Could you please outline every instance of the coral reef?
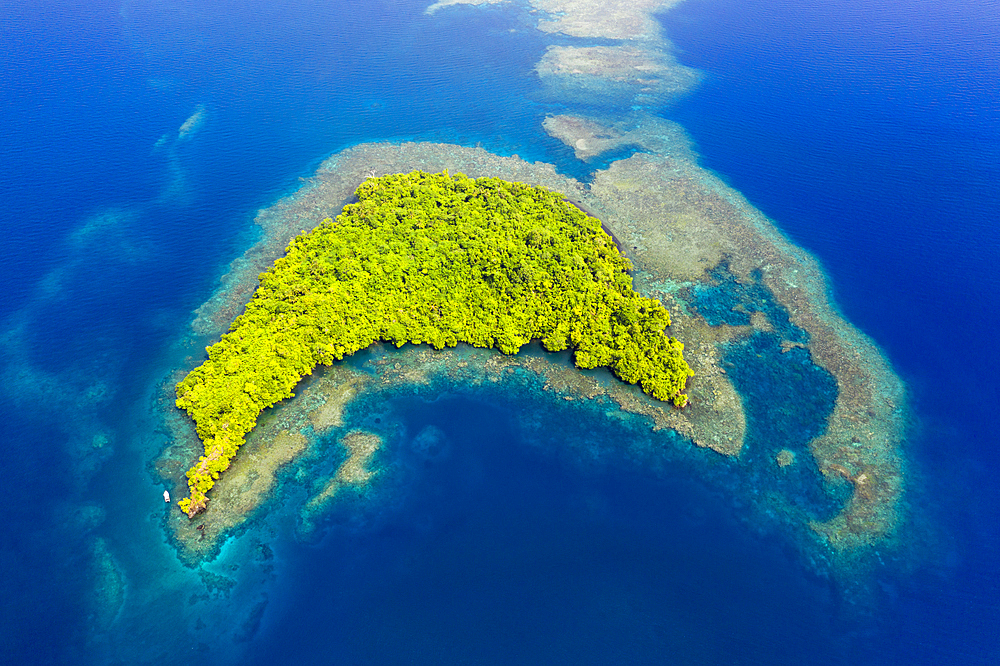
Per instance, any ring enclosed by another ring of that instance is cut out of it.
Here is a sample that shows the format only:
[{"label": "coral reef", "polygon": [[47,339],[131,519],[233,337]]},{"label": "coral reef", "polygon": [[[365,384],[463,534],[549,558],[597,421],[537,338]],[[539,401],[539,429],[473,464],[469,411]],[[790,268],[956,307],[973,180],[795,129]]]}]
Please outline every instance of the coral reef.
[{"label": "coral reef", "polygon": [[[219,292],[199,310],[198,331],[224,330],[261,272],[278,256],[290,238],[337,212],[356,185],[370,175],[414,169],[459,171],[473,176],[496,175],[562,191],[602,218],[635,265],[634,284],[639,293],[660,299],[672,312],[672,332],[686,341],[685,356],[696,374],[688,384],[689,406],[682,411],[670,409],[616,381],[582,374],[560,358],[536,354],[510,356],[468,348],[443,353],[427,348],[406,348],[387,357],[376,345],[365,364],[372,372],[345,365],[331,366],[250,435],[245,451],[287,462],[287,455],[266,445],[281,429],[337,432],[350,425],[343,417],[345,407],[376,392],[403,386],[427,386],[443,377],[452,386],[499,384],[528,371],[554,399],[610,400],[619,413],[646,417],[651,429],[672,430],[724,456],[740,456],[747,428],[743,405],[722,362],[726,346],[757,331],[783,336],[782,350],[803,349],[814,363],[831,374],[837,385],[836,401],[823,433],[809,443],[808,453],[833,485],[850,483],[854,493],[842,511],[828,521],[813,520],[789,509],[785,519],[816,535],[837,552],[849,552],[891,539],[899,524],[902,493],[903,388],[874,345],[842,319],[828,301],[825,278],[813,259],[790,243],[740,196],[686,158],[652,154],[635,155],[598,172],[590,188],[556,173],[550,165],[493,155],[481,149],[429,143],[361,144],[331,157],[299,192],[257,215],[265,231],[258,243],[232,265]],[[787,313],[788,322],[779,322],[771,314],[738,304],[739,323],[711,323],[697,313],[689,293],[694,286],[716,284],[721,266],[736,282],[764,292]],[[236,484],[230,470],[218,483],[213,508],[201,517],[206,527],[200,532],[180,517],[170,521],[179,542],[197,551],[233,531],[268,495],[262,493],[249,502],[232,501],[226,488]],[[190,426],[177,423],[175,439],[190,452],[198,445]],[[281,464],[256,464],[259,475],[275,477]],[[316,445],[305,444],[298,457],[312,455]],[[179,483],[182,470],[175,465],[169,475]],[[788,327],[805,332],[796,338]]]}]

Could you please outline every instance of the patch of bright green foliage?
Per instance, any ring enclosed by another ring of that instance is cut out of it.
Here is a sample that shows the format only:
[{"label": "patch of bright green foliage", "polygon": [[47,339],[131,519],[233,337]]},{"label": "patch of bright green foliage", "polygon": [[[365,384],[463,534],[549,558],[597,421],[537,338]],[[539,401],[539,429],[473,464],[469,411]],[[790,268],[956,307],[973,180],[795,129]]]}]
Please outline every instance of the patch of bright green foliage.
[{"label": "patch of bright green foliage", "polygon": [[607,367],[625,382],[637,383],[651,396],[683,406],[688,398],[681,392],[692,371],[682,357],[683,344],[663,333],[671,318],[658,301],[640,296],[633,290],[627,262],[598,222],[548,190],[491,178],[471,179],[463,175],[417,173],[368,179],[356,191],[359,202],[347,205],[335,221],[328,218],[314,230],[292,240],[285,256],[259,277],[260,284],[246,308],[219,342],[208,348],[208,359],[176,386],[177,404],[194,419],[206,453],[188,473],[190,496],[178,503],[191,517],[206,506],[206,493],[230,462],[263,409],[293,395],[294,386],[319,364],[329,365],[380,340],[400,345],[430,343],[436,350],[462,342],[511,354],[535,338],[550,352],[572,348],[579,368]]}]

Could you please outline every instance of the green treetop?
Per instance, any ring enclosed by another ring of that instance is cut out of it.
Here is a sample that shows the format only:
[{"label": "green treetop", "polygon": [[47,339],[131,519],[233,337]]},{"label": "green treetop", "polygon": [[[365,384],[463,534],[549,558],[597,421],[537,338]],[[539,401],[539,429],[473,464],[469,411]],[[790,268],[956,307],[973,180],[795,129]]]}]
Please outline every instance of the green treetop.
[{"label": "green treetop", "polygon": [[630,265],[598,222],[546,189],[489,178],[471,179],[463,175],[415,173],[367,179],[357,190],[358,203],[347,205],[335,221],[327,218],[314,230],[291,240],[285,256],[259,277],[259,287],[228,333],[208,349],[208,359],[177,385],[177,406],[192,416],[206,452],[188,472],[190,495],[178,504],[191,517],[206,507],[208,491],[226,468],[263,409],[293,395],[294,386],[319,364],[329,365],[381,339],[396,345],[428,343],[438,350],[462,342],[511,354],[535,338],[550,352],[571,348],[579,368],[607,367],[623,381],[639,384],[652,397],[683,406],[688,398],[681,392],[692,371],[682,357],[683,344],[663,332],[671,320],[660,302],[637,295],[626,272]]}]

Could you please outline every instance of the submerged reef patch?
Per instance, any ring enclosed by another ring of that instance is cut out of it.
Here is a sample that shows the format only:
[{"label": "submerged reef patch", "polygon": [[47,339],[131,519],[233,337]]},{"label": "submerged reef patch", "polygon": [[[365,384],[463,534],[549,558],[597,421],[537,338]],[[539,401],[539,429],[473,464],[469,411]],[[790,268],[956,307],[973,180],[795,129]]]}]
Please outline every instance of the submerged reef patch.
[{"label": "submerged reef patch", "polygon": [[598,37],[620,40],[656,40],[659,35],[659,26],[654,17],[654,12],[665,11],[680,0],[530,0],[531,5],[547,15],[539,21],[539,30],[551,33],[560,33],[574,37]]},{"label": "submerged reef patch", "polygon": [[549,95],[567,102],[594,103],[628,108],[636,104],[653,105],[658,101],[675,97],[688,91],[697,83],[698,77],[693,71],[678,64],[658,51],[652,50],[645,46],[627,45],[609,46],[551,46],[536,66],[535,71]]},{"label": "submerged reef patch", "polygon": [[688,152],[686,134],[678,124],[642,113],[633,113],[613,122],[577,115],[563,114],[547,116],[543,122],[543,127],[547,133],[572,148],[577,159],[592,163],[600,156],[622,152],[630,148],[634,151],[667,152]]},{"label": "submerged reef patch", "polygon": [[339,465],[332,477],[326,480],[317,491],[309,497],[301,511],[300,534],[309,535],[315,528],[315,520],[324,513],[328,506],[341,491],[349,489],[360,490],[365,488],[376,473],[372,468],[373,457],[384,446],[384,438],[378,434],[358,429],[349,432],[338,441],[339,446],[345,451],[346,457]]},{"label": "submerged reef patch", "polygon": [[511,0],[439,0],[425,9],[425,14],[433,14],[442,9],[448,7],[462,5],[470,5],[475,6],[493,4],[499,4],[508,2]]},{"label": "submerged reef patch", "polygon": [[127,586],[125,576],[104,539],[100,537],[94,537],[90,544],[90,576],[93,581],[93,592],[88,598],[89,608],[88,621],[97,632],[108,631],[117,617],[125,601]]},{"label": "submerged reef patch", "polygon": [[178,129],[177,136],[177,140],[184,140],[189,138],[202,127],[205,121],[207,110],[205,104],[198,104],[193,112]]}]

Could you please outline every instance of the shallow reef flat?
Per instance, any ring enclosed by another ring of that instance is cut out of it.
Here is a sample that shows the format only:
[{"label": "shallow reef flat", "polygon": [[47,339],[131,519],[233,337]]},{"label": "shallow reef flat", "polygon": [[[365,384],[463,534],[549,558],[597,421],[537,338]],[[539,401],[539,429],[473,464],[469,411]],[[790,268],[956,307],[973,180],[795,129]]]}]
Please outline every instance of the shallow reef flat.
[{"label": "shallow reef flat", "polygon": [[610,106],[655,105],[657,101],[679,96],[694,87],[700,79],[696,72],[679,64],[666,52],[641,44],[624,43],[615,45],[585,46],[550,46],[534,69],[551,99],[588,104],[600,103]]},{"label": "shallow reef flat", "polygon": [[432,14],[444,8],[453,6],[464,5],[477,6],[484,5],[501,4],[509,2],[511,0],[441,0],[429,6],[425,11],[426,14]]},{"label": "shallow reef flat", "polygon": [[[656,39],[659,33],[659,27],[652,15],[659,11],[664,11],[680,2],[680,0],[528,0],[527,4],[541,16],[538,23],[538,29],[548,33],[559,33],[574,37],[602,37],[612,39]],[[449,7],[510,3],[514,0],[439,0],[424,10],[429,15]]]},{"label": "shallow reef flat", "polygon": [[[494,155],[482,149],[431,143],[380,143],[358,145],[330,157],[299,191],[257,214],[261,239],[232,264],[215,296],[199,309],[194,332],[203,339],[220,335],[241,311],[257,284],[257,276],[279,257],[290,238],[337,214],[365,178],[415,170],[495,177],[551,188],[602,220],[635,265],[635,290],[660,300],[672,314],[670,333],[685,344],[685,356],[695,373],[688,386],[689,406],[679,411],[602,372],[579,372],[564,354],[524,353],[513,356],[465,347],[437,352],[425,346],[394,349],[375,344],[361,359],[337,364],[304,381],[294,398],[265,412],[231,467],[216,484],[209,509],[192,522],[175,510],[168,519],[169,529],[185,560],[193,564],[214,555],[225,538],[240,531],[247,520],[265,511],[283,483],[302,492],[299,532],[307,537],[342,498],[363,497],[388,501],[380,487],[391,487],[393,431],[350,422],[343,414],[358,405],[377,411],[380,401],[398,391],[413,391],[431,400],[443,394],[493,386],[501,390],[535,391],[540,412],[549,414],[589,405],[611,422],[638,423],[649,433],[675,433],[679,440],[650,439],[645,448],[610,440],[596,444],[654,466],[681,454],[668,450],[671,441],[688,441],[728,462],[747,459],[748,423],[745,401],[733,381],[735,348],[764,336],[773,341],[777,362],[795,361],[832,377],[837,392],[806,448],[791,456],[781,441],[766,463],[773,475],[786,475],[815,464],[827,489],[849,496],[831,516],[811,513],[780,493],[768,495],[759,509],[845,562],[895,538],[902,518],[903,462],[898,450],[903,434],[903,388],[876,347],[839,316],[828,300],[825,278],[813,258],[791,244],[740,196],[687,158],[643,153],[613,163],[587,185],[558,174],[552,165]],[[179,413],[166,412],[173,442],[155,466],[177,493],[184,491],[184,471],[202,448],[191,423]],[[329,441],[338,441],[337,463],[318,474],[305,471],[304,461],[329,456]],[[164,384],[163,406],[169,405],[172,382]],[[552,422],[533,425],[538,430],[552,429]]]},{"label": "shallow reef flat", "polygon": [[660,28],[652,14],[665,11],[681,0],[530,0],[530,5],[546,15],[539,22],[538,28],[544,32],[559,33],[574,37],[591,38],[596,37],[621,40],[659,40]]},{"label": "shallow reef flat", "polygon": [[615,119],[609,119],[569,114],[548,115],[542,124],[545,131],[574,150],[577,159],[589,162],[603,154],[629,147],[657,153],[681,155],[694,160],[684,129],[677,124],[642,112],[637,112]]}]

